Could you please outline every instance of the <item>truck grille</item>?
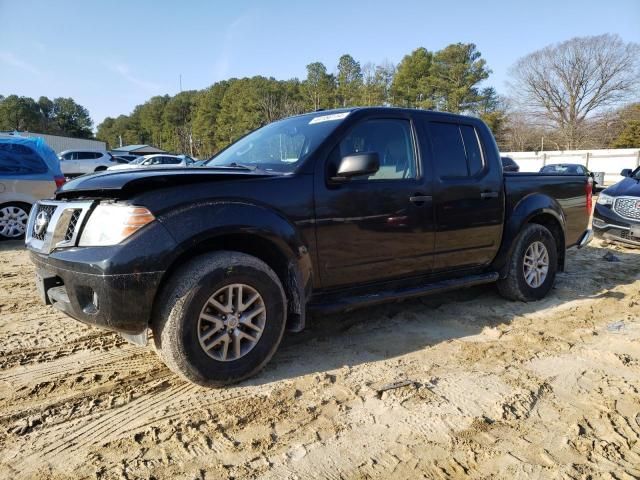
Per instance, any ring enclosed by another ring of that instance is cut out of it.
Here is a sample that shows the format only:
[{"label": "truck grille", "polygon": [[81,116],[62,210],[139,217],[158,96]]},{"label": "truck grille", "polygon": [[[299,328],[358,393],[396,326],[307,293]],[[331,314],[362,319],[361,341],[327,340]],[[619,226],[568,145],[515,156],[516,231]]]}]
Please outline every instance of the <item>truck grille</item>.
[{"label": "truck grille", "polygon": [[622,197],[615,200],[614,207],[615,212],[622,217],[633,220],[640,220],[640,198],[626,197]]},{"label": "truck grille", "polygon": [[75,209],[72,214],[70,218],[68,226],[64,237],[65,241],[71,241],[74,237],[75,231],[78,226],[78,222],[80,217],[82,213],[82,209]]},{"label": "truck grille", "polygon": [[[39,204],[37,210],[35,214],[37,219],[38,215],[43,212],[47,214],[47,215],[50,220],[53,216],[57,206],[45,204]],[[45,239],[46,233],[46,228],[42,231],[38,233],[35,223],[32,228],[32,234],[33,238],[41,241]]]},{"label": "truck grille", "polygon": [[55,249],[75,246],[82,225],[92,206],[93,201],[67,201],[43,200],[35,204],[30,214],[26,238],[26,244],[29,249],[43,253],[49,253]]}]

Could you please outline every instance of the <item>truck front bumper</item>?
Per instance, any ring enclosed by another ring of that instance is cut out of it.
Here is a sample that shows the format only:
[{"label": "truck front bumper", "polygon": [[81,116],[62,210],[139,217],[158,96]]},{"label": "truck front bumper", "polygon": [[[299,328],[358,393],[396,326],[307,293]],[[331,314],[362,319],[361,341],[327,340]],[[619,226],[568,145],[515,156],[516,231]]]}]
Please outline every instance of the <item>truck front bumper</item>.
[{"label": "truck front bumper", "polygon": [[125,334],[136,335],[146,331],[151,314],[156,293],[164,272],[160,271],[125,274],[100,274],[83,272],[79,265],[66,261],[51,262],[49,256],[31,252],[31,258],[36,267],[36,284],[41,300],[79,321]]}]

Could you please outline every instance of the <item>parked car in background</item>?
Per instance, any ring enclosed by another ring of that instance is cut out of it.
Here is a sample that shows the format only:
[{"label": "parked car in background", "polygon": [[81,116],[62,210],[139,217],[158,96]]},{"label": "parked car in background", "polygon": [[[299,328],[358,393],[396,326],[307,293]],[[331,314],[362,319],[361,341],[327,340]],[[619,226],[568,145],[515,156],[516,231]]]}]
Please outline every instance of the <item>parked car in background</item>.
[{"label": "parked car in background", "polygon": [[115,164],[113,157],[109,152],[105,151],[77,150],[67,150],[59,153],[60,167],[64,175],[69,177],[106,170],[109,167]]},{"label": "parked car in background", "polygon": [[127,164],[131,162],[133,160],[128,159],[118,156],[113,156],[113,161],[119,164]]},{"label": "parked car in background", "polygon": [[192,158],[191,156],[184,154],[179,154],[178,157],[184,159],[187,166],[193,166],[197,161],[201,161],[200,160]]},{"label": "parked car in background", "polygon": [[519,166],[512,158],[503,156],[501,159],[502,164],[504,173],[505,172],[517,172],[521,171]]},{"label": "parked car in background", "polygon": [[[115,160],[116,159],[121,159],[126,161],[126,163],[130,163],[130,162],[139,158],[141,157],[139,155],[125,154],[112,154]],[[121,163],[123,162],[119,162],[117,163]]]},{"label": "parked car in background", "polygon": [[127,164],[121,164],[110,166],[107,170],[118,170],[151,167],[184,167],[189,166],[195,162],[188,156],[181,155],[183,156],[164,154],[153,154],[142,156]]},{"label": "parked car in background", "polygon": [[560,164],[551,164],[543,166],[540,170],[540,173],[568,175],[583,175],[590,176],[593,180],[593,191],[596,192],[602,190],[602,185],[599,185],[595,180],[593,172],[591,172],[584,166],[580,164],[575,164],[564,163]]},{"label": "parked car in background", "polygon": [[[274,354],[286,330],[303,330],[307,311],[328,312],[494,282],[504,297],[528,302],[543,298],[554,285],[556,272],[564,270],[567,248],[586,245],[593,235],[588,226],[592,209],[591,180],[583,175],[542,175],[534,173],[503,173],[498,149],[489,127],[477,118],[414,109],[356,108],[317,112],[288,118],[262,127],[237,141],[200,168],[142,168],[94,174],[73,180],[57,192],[55,200],[40,203],[30,216],[26,242],[36,267],[36,283],[41,299],[80,321],[120,332],[132,341],[145,344],[149,327],[162,359],[172,369],[195,384],[218,385],[239,381],[259,371]],[[36,237],[34,229],[40,210],[55,212],[46,237]],[[68,232],[63,243],[52,232]],[[64,212],[74,212],[78,217],[73,224]]]},{"label": "parked car in background", "polygon": [[65,179],[60,169],[58,160],[55,154],[40,138],[11,137],[0,138],[0,238],[7,239],[18,239],[24,237],[29,213],[33,204],[39,200],[52,197],[56,189],[65,183]]},{"label": "parked car in background", "polygon": [[640,247],[640,168],[634,170],[626,169],[620,173],[625,178],[616,184],[602,191],[597,199],[593,221],[593,228],[596,236],[606,239]]}]

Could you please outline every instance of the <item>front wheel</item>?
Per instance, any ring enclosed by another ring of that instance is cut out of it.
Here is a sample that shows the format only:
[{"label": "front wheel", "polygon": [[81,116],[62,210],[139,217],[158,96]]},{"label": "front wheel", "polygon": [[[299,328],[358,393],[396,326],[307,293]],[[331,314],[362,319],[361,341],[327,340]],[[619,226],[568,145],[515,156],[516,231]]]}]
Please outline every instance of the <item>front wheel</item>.
[{"label": "front wheel", "polygon": [[196,257],[178,270],[168,282],[159,296],[161,303],[152,322],[152,327],[157,350],[169,368],[189,381],[205,386],[218,386],[238,382],[255,374],[272,358],[283,336],[286,320],[286,300],[280,280],[269,266],[255,257],[238,252],[222,251]]},{"label": "front wheel", "polygon": [[538,224],[528,224],[522,230],[516,240],[509,263],[507,277],[498,281],[497,285],[500,293],[505,297],[512,300],[518,300],[527,302],[541,299],[548,293],[553,286],[557,270],[557,248],[555,239],[547,228]]},{"label": "front wheel", "polygon": [[14,202],[0,205],[0,238],[16,240],[24,238],[26,231],[29,213],[31,208],[29,204]]}]

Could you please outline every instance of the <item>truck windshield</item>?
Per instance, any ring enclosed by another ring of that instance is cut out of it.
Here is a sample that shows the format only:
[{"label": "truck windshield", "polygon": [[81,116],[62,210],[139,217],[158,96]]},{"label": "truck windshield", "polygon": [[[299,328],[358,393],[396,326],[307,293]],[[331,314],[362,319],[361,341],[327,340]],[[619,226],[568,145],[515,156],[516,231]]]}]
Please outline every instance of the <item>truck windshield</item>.
[{"label": "truck windshield", "polygon": [[315,150],[330,133],[339,125],[350,112],[339,112],[341,113],[309,115],[289,118],[269,124],[250,133],[210,159],[206,164],[207,167],[247,167],[276,172],[289,173],[294,172],[306,157]]}]

